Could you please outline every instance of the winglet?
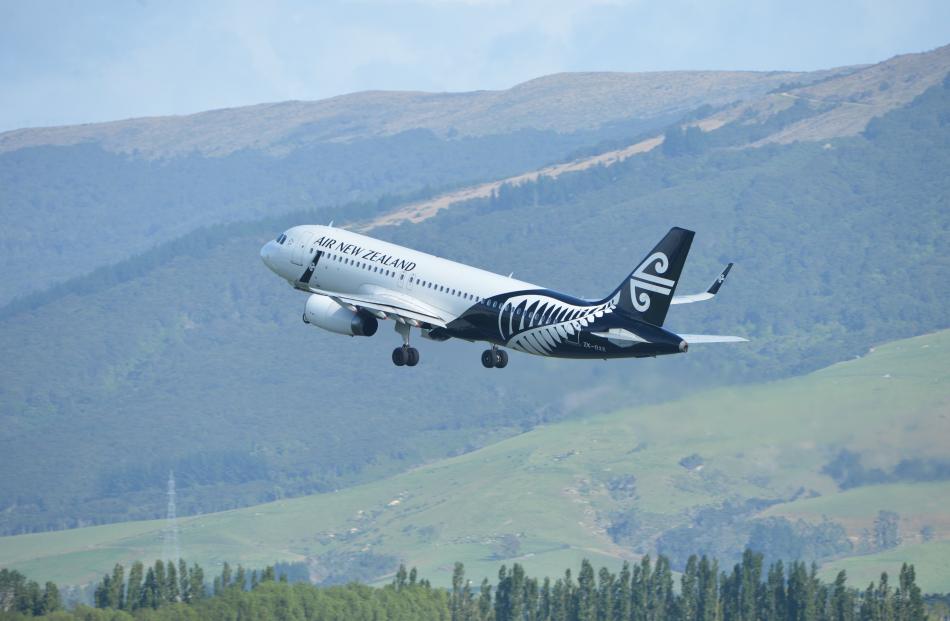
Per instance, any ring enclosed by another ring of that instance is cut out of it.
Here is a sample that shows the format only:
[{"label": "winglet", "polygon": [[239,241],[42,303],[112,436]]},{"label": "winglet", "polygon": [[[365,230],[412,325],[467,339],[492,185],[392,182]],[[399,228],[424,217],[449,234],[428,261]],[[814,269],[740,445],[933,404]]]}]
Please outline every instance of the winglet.
[{"label": "winglet", "polygon": [[724,269],[709,288],[706,292],[715,296],[724,282],[727,276],[734,264],[730,261]]},{"label": "winglet", "polygon": [[718,276],[707,290],[702,293],[677,296],[673,297],[671,304],[684,304],[709,300],[713,298],[718,292],[734,264],[730,262]]}]

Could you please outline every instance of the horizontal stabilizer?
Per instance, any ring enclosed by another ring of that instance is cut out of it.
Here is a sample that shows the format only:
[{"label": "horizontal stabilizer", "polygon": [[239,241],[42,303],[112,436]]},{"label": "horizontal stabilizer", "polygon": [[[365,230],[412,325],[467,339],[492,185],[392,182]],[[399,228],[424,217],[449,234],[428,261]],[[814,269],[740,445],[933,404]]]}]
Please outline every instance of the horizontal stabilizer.
[{"label": "horizontal stabilizer", "polygon": [[724,282],[734,263],[729,263],[706,291],[701,293],[678,296],[674,296],[671,301],[671,304],[684,304],[709,300],[715,296]]},{"label": "horizontal stabilizer", "polygon": [[747,342],[749,339],[737,336],[715,335],[687,334],[679,334],[679,336],[689,344],[702,343],[718,343],[741,342]]}]

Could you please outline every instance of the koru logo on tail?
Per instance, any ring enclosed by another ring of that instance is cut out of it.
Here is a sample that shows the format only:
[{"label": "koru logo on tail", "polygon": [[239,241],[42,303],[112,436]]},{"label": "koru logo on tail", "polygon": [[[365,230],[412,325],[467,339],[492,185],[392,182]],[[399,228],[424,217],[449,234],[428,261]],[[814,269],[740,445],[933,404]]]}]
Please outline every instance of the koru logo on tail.
[{"label": "koru logo on tail", "polygon": [[[640,312],[644,312],[650,307],[651,297],[649,292],[658,293],[662,295],[669,296],[675,284],[675,281],[661,277],[660,274],[665,274],[669,266],[669,260],[666,254],[661,252],[656,252],[649,256],[634,272],[630,279],[631,283],[630,295],[633,306]],[[649,269],[654,273],[647,273]]]}]

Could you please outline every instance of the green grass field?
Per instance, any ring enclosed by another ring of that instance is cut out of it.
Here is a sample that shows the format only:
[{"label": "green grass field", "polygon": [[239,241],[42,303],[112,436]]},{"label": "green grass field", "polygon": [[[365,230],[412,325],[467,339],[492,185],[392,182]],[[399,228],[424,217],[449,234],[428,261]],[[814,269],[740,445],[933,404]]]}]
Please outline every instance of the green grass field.
[{"label": "green grass field", "polygon": [[[864,582],[904,560],[918,564],[919,582],[929,590],[950,591],[950,506],[950,482],[881,485],[839,492],[834,482],[819,470],[840,447],[872,455],[884,467],[906,456],[945,457],[950,426],[950,330],[880,346],[866,356],[798,378],[766,384],[719,389],[682,400],[541,427],[471,453],[437,462],[385,480],[340,491],[179,520],[182,556],[212,569],[224,560],[256,567],[279,560],[302,560],[331,551],[370,552],[397,556],[437,583],[448,583],[453,561],[463,561],[471,579],[494,575],[502,562],[519,561],[533,574],[559,574],[585,557],[597,564],[615,565],[638,554],[611,541],[605,530],[614,511],[635,509],[643,521],[657,530],[687,523],[689,510],[735,498],[790,498],[802,487],[821,496],[775,505],[765,513],[809,520],[840,519],[849,532],[871,522],[880,508],[899,511],[904,544],[885,553],[842,559],[826,565],[825,572],[843,568]],[[0,538],[0,566],[16,568],[36,579],[76,585],[93,579],[117,562],[155,558],[161,554],[163,521],[150,521]],[[632,474],[636,480],[635,497],[612,497],[607,483]],[[934,525],[934,541],[921,544],[912,530],[925,523]],[[686,469],[677,462],[696,453],[703,460],[700,468]]]}]

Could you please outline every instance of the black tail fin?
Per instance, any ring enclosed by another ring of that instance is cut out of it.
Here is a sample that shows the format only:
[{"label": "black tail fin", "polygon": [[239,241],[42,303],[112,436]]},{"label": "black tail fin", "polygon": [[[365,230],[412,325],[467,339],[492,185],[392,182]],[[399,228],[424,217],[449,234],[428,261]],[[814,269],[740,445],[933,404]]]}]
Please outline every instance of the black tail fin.
[{"label": "black tail fin", "polygon": [[695,232],[674,226],[611,296],[617,299],[617,307],[639,319],[656,326],[662,326],[666,316],[691,245]]}]

